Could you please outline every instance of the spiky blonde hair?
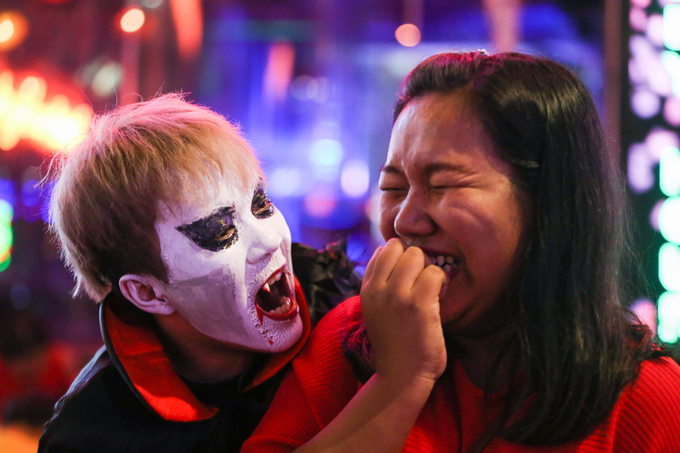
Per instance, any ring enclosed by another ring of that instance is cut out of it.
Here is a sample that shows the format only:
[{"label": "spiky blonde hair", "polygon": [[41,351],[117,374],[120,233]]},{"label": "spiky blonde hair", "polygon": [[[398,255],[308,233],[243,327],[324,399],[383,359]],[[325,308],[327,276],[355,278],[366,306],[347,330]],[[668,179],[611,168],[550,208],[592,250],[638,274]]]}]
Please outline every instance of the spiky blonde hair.
[{"label": "spiky blonde hair", "polygon": [[101,301],[121,276],[127,274],[150,275],[167,282],[167,270],[161,258],[159,241],[155,228],[161,204],[171,205],[204,200],[209,196],[209,189],[219,184],[239,184],[245,186],[248,175],[262,175],[257,159],[237,127],[218,114],[205,107],[186,101],[181,94],[172,93],[159,96],[149,100],[117,108],[94,118],[86,137],[52,159],[45,181],[55,180],[50,206],[51,228],[60,242],[62,257],[76,280],[75,295],[84,290],[95,301]]}]

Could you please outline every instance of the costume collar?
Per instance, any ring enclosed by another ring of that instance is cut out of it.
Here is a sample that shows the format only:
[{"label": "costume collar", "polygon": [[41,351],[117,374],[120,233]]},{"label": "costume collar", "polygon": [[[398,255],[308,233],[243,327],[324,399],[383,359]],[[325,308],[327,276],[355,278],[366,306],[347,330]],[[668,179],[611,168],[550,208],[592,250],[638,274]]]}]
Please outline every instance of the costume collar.
[{"label": "costume collar", "polygon": [[[150,315],[140,310],[120,295],[109,293],[100,306],[100,324],[105,344],[113,362],[128,385],[147,406],[168,421],[187,422],[209,419],[217,413],[220,409],[201,403],[174,369],[170,360],[167,356],[155,331]],[[302,348],[308,339],[311,329],[308,308],[299,283],[295,278],[296,299],[300,308],[300,314],[303,324],[303,334],[299,341],[291,348],[283,352],[271,355],[262,369],[258,372],[247,386],[246,390],[261,384],[281,370]]]}]

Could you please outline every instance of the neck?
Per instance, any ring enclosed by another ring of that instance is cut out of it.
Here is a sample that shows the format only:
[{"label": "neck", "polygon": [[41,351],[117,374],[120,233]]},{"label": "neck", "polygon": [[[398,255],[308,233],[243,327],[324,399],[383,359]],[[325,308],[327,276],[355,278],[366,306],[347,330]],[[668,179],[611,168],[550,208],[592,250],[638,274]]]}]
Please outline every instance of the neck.
[{"label": "neck", "polygon": [[493,392],[499,392],[507,386],[512,376],[514,362],[516,358],[516,348],[512,343],[512,333],[510,329],[505,328],[482,336],[475,337],[456,335],[451,335],[453,353],[461,362],[470,381],[477,387]]},{"label": "neck", "polygon": [[208,383],[224,381],[242,374],[250,364],[255,354],[254,352],[234,347],[200,333],[176,312],[171,315],[155,315],[156,321],[161,342],[176,371],[182,376],[194,382]]}]

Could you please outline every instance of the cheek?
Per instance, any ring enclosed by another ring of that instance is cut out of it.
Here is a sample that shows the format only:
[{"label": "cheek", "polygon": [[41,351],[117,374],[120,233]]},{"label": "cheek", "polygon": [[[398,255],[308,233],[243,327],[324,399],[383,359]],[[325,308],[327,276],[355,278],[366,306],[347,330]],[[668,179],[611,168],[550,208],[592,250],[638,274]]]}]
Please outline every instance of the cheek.
[{"label": "cheek", "polygon": [[378,211],[378,225],[380,233],[385,240],[396,237],[396,233],[394,229],[394,224],[396,216],[398,213],[398,208],[395,203],[390,201],[383,195],[380,199]]}]

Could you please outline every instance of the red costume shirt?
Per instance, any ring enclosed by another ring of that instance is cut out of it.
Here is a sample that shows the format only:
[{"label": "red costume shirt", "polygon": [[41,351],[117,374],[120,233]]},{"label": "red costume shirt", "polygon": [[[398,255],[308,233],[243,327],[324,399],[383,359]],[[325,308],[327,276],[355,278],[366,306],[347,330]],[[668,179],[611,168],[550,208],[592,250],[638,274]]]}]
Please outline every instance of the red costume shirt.
[{"label": "red costume shirt", "polygon": [[[292,371],[286,376],[268,412],[254,434],[244,445],[242,452],[272,452],[289,451],[302,445],[329,424],[362,386],[353,373],[341,350],[342,337],[348,322],[361,312],[358,296],[342,304],[326,316],[313,332],[309,344],[294,361]],[[680,366],[667,357],[644,361],[638,379],[624,390],[610,415],[587,437],[561,446],[536,448],[515,445],[496,437],[484,452],[555,452],[680,453]],[[415,453],[432,452],[464,452],[475,442],[504,404],[502,396],[491,396],[485,401],[483,392],[471,383],[459,361],[453,363],[435,386],[414,427],[411,432],[403,451]]]}]

